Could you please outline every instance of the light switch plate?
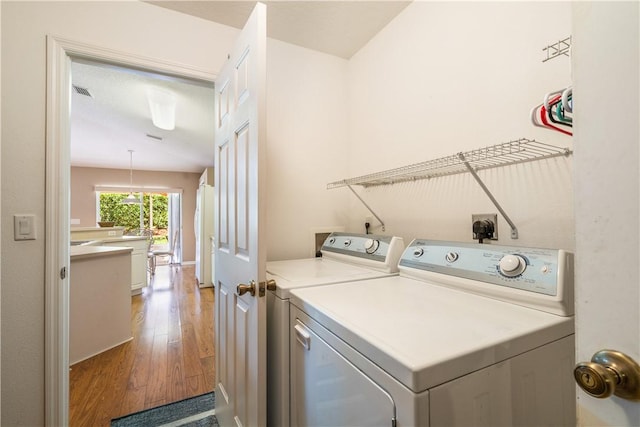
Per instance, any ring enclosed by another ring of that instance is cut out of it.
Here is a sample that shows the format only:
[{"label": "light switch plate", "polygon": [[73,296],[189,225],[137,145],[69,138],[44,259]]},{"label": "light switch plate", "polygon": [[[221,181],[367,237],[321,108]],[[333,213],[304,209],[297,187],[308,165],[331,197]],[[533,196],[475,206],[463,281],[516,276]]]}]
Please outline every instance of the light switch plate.
[{"label": "light switch plate", "polygon": [[14,217],[14,240],[18,241],[27,240],[35,240],[36,236],[35,215],[31,214],[15,214]]}]

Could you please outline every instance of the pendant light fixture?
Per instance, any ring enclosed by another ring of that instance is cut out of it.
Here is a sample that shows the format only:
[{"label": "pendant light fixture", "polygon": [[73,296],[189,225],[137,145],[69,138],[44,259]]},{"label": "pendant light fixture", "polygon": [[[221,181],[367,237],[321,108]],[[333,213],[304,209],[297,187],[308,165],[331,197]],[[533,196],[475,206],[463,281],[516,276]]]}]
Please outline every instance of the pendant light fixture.
[{"label": "pendant light fixture", "polygon": [[133,167],[132,162],[133,150],[128,150],[130,154],[130,192],[129,194],[126,198],[121,201],[122,204],[140,204],[142,203],[139,198],[135,197],[132,190],[133,188]]}]

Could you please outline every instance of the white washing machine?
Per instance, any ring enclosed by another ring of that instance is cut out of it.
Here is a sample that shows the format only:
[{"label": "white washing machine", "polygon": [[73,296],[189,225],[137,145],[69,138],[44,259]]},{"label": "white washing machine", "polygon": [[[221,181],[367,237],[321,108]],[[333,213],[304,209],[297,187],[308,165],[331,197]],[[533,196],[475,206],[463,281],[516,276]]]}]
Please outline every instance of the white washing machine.
[{"label": "white washing machine", "polygon": [[294,289],[346,282],[374,279],[398,275],[398,261],[405,248],[403,238],[368,234],[331,233],[325,240],[321,249],[322,257],[302,259],[267,262],[267,279],[273,279],[276,283],[276,290],[267,292],[267,397],[268,401],[267,410],[268,425],[276,427],[288,426],[290,402],[289,397],[290,384],[289,379],[289,332],[290,318],[289,301],[290,291]]},{"label": "white washing machine", "polygon": [[416,239],[401,256],[399,276],[344,284],[293,290],[291,296],[291,426],[575,426],[575,420],[573,285],[573,255],[567,251],[433,241]]}]

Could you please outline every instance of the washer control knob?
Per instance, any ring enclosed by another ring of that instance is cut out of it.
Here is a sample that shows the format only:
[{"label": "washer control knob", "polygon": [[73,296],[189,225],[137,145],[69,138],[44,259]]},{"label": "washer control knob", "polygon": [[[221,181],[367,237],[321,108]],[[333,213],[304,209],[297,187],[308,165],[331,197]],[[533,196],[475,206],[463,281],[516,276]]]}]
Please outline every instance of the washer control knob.
[{"label": "washer control knob", "polygon": [[523,273],[526,268],[526,262],[521,256],[515,255],[505,255],[499,262],[499,271],[505,276],[510,277],[514,277],[519,275]]},{"label": "washer control knob", "polygon": [[459,257],[459,254],[455,252],[448,252],[445,256],[446,261],[450,263],[452,263],[456,261]]},{"label": "washer control knob", "polygon": [[346,239],[343,244],[345,247],[349,247],[351,244],[351,239]]},{"label": "washer control knob", "polygon": [[417,258],[422,256],[424,252],[424,249],[420,247],[416,248],[415,248],[413,252],[413,256]]},{"label": "washer control knob", "polygon": [[335,237],[332,237],[328,239],[328,244],[332,245],[334,244],[336,240]]},{"label": "washer control knob", "polygon": [[379,240],[375,239],[367,239],[364,243],[364,247],[367,254],[373,254],[378,249],[379,245]]}]

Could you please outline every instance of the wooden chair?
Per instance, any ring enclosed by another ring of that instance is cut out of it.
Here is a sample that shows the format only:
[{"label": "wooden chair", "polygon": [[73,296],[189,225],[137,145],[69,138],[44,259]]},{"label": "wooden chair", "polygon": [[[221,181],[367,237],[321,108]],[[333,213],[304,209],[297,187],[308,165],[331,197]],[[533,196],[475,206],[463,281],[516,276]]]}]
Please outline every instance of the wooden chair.
[{"label": "wooden chair", "polygon": [[153,243],[153,231],[148,228],[139,228],[135,229],[132,229],[127,232],[126,235],[131,236],[145,236],[147,240],[147,271],[153,275],[155,271],[154,265],[153,264],[154,260],[153,255],[151,248]]},{"label": "wooden chair", "polygon": [[151,275],[155,274],[155,270],[157,263],[157,257],[163,257],[170,256],[169,264],[172,265],[174,264],[175,252],[176,246],[178,239],[179,235],[179,231],[176,231],[173,235],[169,248],[166,250],[156,250],[150,251],[151,261]]}]

